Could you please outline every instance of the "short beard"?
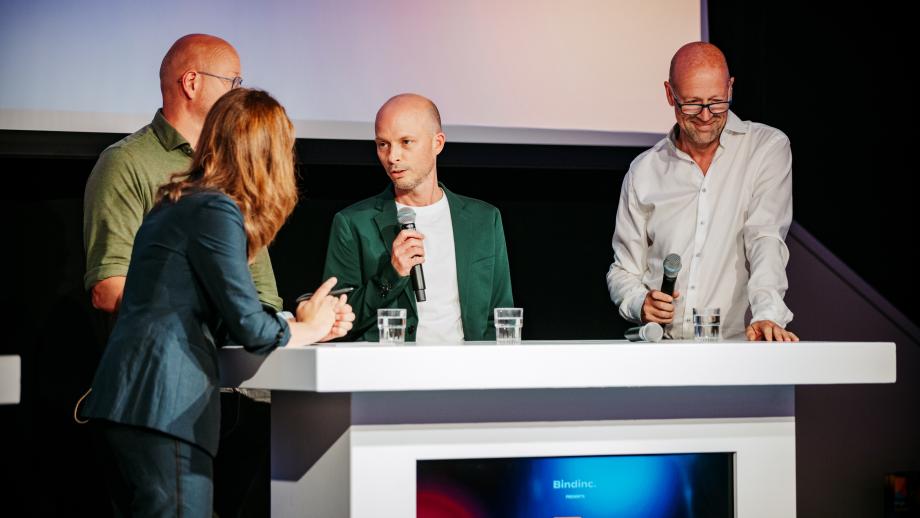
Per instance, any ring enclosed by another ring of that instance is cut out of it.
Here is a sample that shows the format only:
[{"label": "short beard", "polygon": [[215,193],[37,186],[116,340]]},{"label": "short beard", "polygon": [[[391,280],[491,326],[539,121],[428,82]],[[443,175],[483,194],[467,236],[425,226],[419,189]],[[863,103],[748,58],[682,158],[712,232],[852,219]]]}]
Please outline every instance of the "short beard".
[{"label": "short beard", "polygon": [[689,129],[682,127],[680,127],[682,133],[682,137],[686,139],[696,146],[701,147],[705,147],[710,145],[714,142],[718,141],[725,126],[727,121],[723,120],[721,122],[721,126],[718,131],[713,133],[712,138],[707,141],[701,140],[702,134],[694,129],[693,123],[687,120],[687,126]]},{"label": "short beard", "polygon": [[410,177],[397,180],[392,180],[396,188],[402,191],[411,191],[423,183],[431,174],[433,170],[433,168],[426,173],[418,177]]}]

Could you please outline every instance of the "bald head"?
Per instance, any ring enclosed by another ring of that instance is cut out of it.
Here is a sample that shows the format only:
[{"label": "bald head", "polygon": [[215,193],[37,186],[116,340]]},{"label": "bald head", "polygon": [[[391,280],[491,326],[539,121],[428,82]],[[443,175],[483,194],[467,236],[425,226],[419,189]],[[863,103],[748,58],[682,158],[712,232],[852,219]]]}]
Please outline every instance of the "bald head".
[{"label": "bald head", "polygon": [[164,56],[159,73],[161,90],[165,98],[184,73],[190,70],[214,70],[215,64],[229,60],[234,60],[238,62],[238,56],[234,47],[224,40],[215,36],[204,34],[189,34],[178,39]]},{"label": "bald head", "polygon": [[680,47],[671,60],[669,74],[669,82],[679,88],[682,81],[702,71],[711,74],[718,74],[724,77],[725,82],[729,81],[730,76],[727,61],[723,53],[715,45],[705,42],[693,42]]},{"label": "bald head", "polygon": [[444,148],[445,140],[438,109],[431,100],[416,94],[401,94],[391,98],[378,110],[375,122],[375,140],[378,158],[394,185],[396,198],[401,203],[418,206],[430,204],[437,200],[435,193],[440,192],[437,183],[436,158]]},{"label": "bald head", "polygon": [[694,42],[682,46],[672,58],[668,80],[664,85],[668,103],[673,107],[677,126],[677,144],[680,149],[691,154],[703,170],[707,170],[717,148],[722,131],[727,123],[734,79],[730,75],[724,54],[714,45],[703,42]]},{"label": "bald head", "polygon": [[421,95],[410,93],[403,93],[395,96],[386,101],[382,107],[378,110],[375,121],[375,126],[379,126],[383,120],[393,117],[400,116],[404,116],[417,117],[423,120],[426,126],[431,129],[432,133],[438,133],[442,132],[440,112],[434,103],[429,99]]}]

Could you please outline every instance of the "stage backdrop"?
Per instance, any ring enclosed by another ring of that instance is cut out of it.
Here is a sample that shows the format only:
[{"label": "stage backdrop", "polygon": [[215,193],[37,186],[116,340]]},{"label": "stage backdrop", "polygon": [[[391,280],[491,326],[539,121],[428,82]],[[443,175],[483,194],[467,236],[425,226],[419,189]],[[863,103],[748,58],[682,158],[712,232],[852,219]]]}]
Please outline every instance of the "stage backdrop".
[{"label": "stage backdrop", "polygon": [[622,145],[649,145],[673,123],[662,86],[674,48],[704,36],[699,0],[584,0],[432,1],[318,0],[298,3],[281,0],[258,2],[207,0],[192,2],[168,0],[153,2],[90,0],[75,3],[39,0],[27,2],[0,2],[0,129],[14,129],[130,133],[150,120],[150,115],[160,104],[157,74],[163,55],[178,36],[200,31],[223,37],[236,46],[242,58],[244,85],[268,89],[286,106],[301,138],[369,139],[376,110],[390,95],[410,91],[430,96],[440,107],[452,140],[475,142]]}]

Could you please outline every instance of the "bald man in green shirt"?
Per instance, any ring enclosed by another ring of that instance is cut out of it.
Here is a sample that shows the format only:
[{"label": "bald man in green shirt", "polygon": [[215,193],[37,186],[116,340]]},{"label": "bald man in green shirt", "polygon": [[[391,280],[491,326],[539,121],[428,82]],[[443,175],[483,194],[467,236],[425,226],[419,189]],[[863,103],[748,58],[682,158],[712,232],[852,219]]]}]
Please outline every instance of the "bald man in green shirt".
[{"label": "bald man in green shirt", "polygon": [[[225,40],[205,34],[191,34],[178,39],[164,57],[159,73],[163,105],[151,123],[104,150],[91,173],[85,189],[83,233],[86,256],[85,288],[91,292],[93,306],[112,317],[117,313],[123,293],[135,236],[145,216],[155,206],[157,189],[174,175],[188,169],[208,111],[221,96],[242,83],[240,61],[236,50]],[[226,421],[222,428],[230,431],[221,436],[220,451],[214,463],[214,509],[222,516],[238,515],[243,507],[259,515],[268,513],[268,446],[266,430],[269,422],[267,395],[254,391],[221,391],[222,416]],[[262,304],[277,311],[282,309],[267,249],[261,249],[250,268]],[[109,318],[106,328],[112,325],[114,318]]]},{"label": "bald man in green shirt", "polygon": [[[167,182],[172,174],[183,172],[189,167],[193,148],[197,142],[206,114],[219,97],[242,82],[240,61],[236,51],[228,42],[214,36],[194,34],[179,39],[164,57],[160,70],[160,83],[163,105],[150,124],[110,146],[102,153],[87,182],[84,199],[84,218],[83,231],[86,256],[85,288],[91,291],[93,306],[107,313],[115,313],[121,300],[135,235],[145,215],[154,207],[157,188]],[[262,304],[281,311],[282,301],[278,294],[271,263],[267,251],[263,249],[250,267]]]}]

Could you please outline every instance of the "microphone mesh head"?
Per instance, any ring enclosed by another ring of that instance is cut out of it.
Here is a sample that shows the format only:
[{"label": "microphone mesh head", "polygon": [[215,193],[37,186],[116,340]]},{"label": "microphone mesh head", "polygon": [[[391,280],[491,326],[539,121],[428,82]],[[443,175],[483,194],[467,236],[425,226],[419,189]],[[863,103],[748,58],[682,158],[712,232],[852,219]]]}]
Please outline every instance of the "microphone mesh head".
[{"label": "microphone mesh head", "polygon": [[398,210],[397,215],[397,219],[400,225],[405,225],[414,224],[416,218],[416,214],[414,210],[407,207],[403,207]]},{"label": "microphone mesh head", "polygon": [[663,337],[663,329],[660,324],[652,322],[647,324],[643,327],[642,334],[643,339],[649,342],[659,342]]},{"label": "microphone mesh head", "polygon": [[679,255],[672,253],[665,258],[663,266],[665,274],[671,277],[676,276],[679,272],[681,268],[681,259]]}]

